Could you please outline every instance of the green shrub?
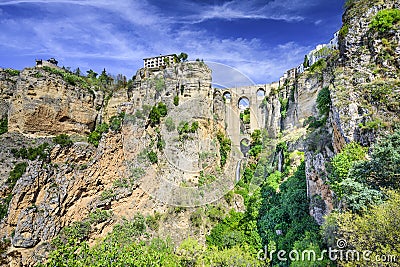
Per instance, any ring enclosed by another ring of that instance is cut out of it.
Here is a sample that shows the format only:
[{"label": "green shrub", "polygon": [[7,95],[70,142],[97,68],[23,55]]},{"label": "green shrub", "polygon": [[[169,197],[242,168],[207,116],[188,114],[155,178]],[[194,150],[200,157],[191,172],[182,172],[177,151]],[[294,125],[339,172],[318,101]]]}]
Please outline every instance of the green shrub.
[{"label": "green shrub", "polygon": [[349,31],[349,25],[347,24],[343,24],[343,25],[339,31],[339,37],[342,39],[344,39],[347,35]]},{"label": "green shrub", "polygon": [[88,142],[92,144],[96,147],[98,147],[100,139],[101,139],[103,133],[104,133],[108,132],[109,128],[108,124],[104,123],[103,123],[99,125],[98,125],[94,131],[89,134],[88,138]]},{"label": "green shrub", "polygon": [[381,33],[386,33],[391,30],[396,28],[395,27],[400,21],[400,10],[398,9],[383,9],[385,10],[381,10],[375,15],[370,24],[370,28]]},{"label": "green shrub", "polygon": [[152,164],[156,164],[158,162],[158,158],[157,153],[151,150],[151,152],[150,150],[147,154],[147,156],[149,160]]},{"label": "green shrub", "polygon": [[136,179],[138,179],[142,177],[145,173],[145,171],[141,168],[133,168],[131,171],[132,176]]},{"label": "green shrub", "polygon": [[100,201],[109,200],[113,200],[116,195],[116,194],[113,189],[107,189],[103,191],[100,196]]},{"label": "green shrub", "polygon": [[319,112],[322,116],[327,117],[329,113],[330,109],[331,103],[330,91],[328,87],[323,87],[318,94],[316,102],[317,102],[317,107],[319,111]]},{"label": "green shrub", "polygon": [[49,67],[48,66],[44,66],[41,68],[47,72],[51,72],[50,73],[62,76],[64,75],[65,71],[63,70],[58,69]]},{"label": "green shrub", "polygon": [[14,149],[16,148],[11,149],[11,153],[17,158],[27,159],[32,160],[37,160],[35,159],[44,160],[48,158],[49,152],[48,147],[49,149],[49,145],[48,143],[44,143],[36,147],[31,147],[27,148],[23,147],[19,149]]},{"label": "green shrub", "polygon": [[330,162],[331,166],[331,172],[329,178],[329,183],[332,189],[336,194],[339,198],[343,196],[342,187],[342,181],[348,178],[349,172],[352,167],[357,161],[364,160],[366,156],[367,149],[357,143],[353,142],[346,145],[341,152],[336,155],[332,158]]},{"label": "green shrub", "polygon": [[158,105],[152,107],[150,112],[149,115],[150,124],[151,126],[155,126],[159,124],[161,120],[161,117],[165,117],[167,114],[167,107],[163,102],[159,102]]},{"label": "green shrub", "polygon": [[173,102],[175,106],[178,106],[179,104],[179,96],[178,95],[174,97]]},{"label": "green shrub", "polygon": [[196,227],[200,227],[202,225],[203,219],[203,208],[199,207],[200,208],[197,208],[195,212],[193,212],[190,216],[190,220],[193,226]]},{"label": "green shrub", "polygon": [[281,109],[280,110],[281,116],[282,118],[286,118],[287,114],[287,110],[289,106],[289,99],[285,98],[281,98],[280,96],[279,100],[281,105]]},{"label": "green shrub", "polygon": [[19,72],[21,71],[13,69],[9,68],[8,68],[4,70],[6,73],[12,76],[17,76],[21,73]]},{"label": "green shrub", "polygon": [[109,126],[111,130],[116,131],[116,132],[121,130],[122,124],[125,116],[125,112],[122,112],[117,115],[110,118],[110,126]]},{"label": "green shrub", "polygon": [[220,166],[223,167],[226,163],[228,156],[228,155],[231,150],[231,140],[225,136],[222,132],[218,132],[217,137],[220,147],[219,151],[220,153]]},{"label": "green shrub", "polygon": [[110,218],[112,217],[112,211],[97,209],[95,211],[89,214],[89,220],[90,224],[98,224],[106,221]]},{"label": "green shrub", "polygon": [[157,141],[157,150],[158,148],[160,152],[161,151],[165,148],[166,145],[165,140],[160,137],[159,137]]},{"label": "green shrub", "polygon": [[12,194],[10,194],[6,197],[0,200],[1,201],[0,206],[0,220],[1,220],[7,215],[8,211],[9,203],[10,203],[12,198]]},{"label": "green shrub", "polygon": [[155,214],[153,216],[149,215],[146,217],[146,224],[151,230],[156,231],[159,229],[159,223],[161,218],[161,214],[157,212],[155,212]]},{"label": "green shrub", "polygon": [[155,88],[157,92],[161,92],[165,87],[165,83],[164,79],[160,78],[158,79],[156,79],[155,82]]},{"label": "green shrub", "polygon": [[321,58],[310,67],[310,72],[315,73],[320,73],[327,67],[327,63],[325,59],[323,58]]},{"label": "green shrub", "polygon": [[167,108],[166,104],[162,103],[164,102],[159,102],[157,106],[158,110],[159,110],[160,114],[161,117],[165,117],[167,114]]},{"label": "green shrub", "polygon": [[25,172],[28,165],[26,162],[21,162],[23,163],[17,163],[14,167],[12,171],[11,171],[7,180],[7,184],[8,184],[10,188],[13,188],[19,178],[23,177],[22,176]]},{"label": "green shrub", "polygon": [[204,174],[203,171],[200,171],[200,175],[198,181],[198,185],[200,186],[212,183],[213,182],[217,179],[216,178],[214,175],[206,174]]},{"label": "green shrub", "polygon": [[8,118],[6,117],[0,120],[0,135],[4,134],[4,133],[8,132]]},{"label": "green shrub", "polygon": [[73,143],[69,135],[65,134],[60,134],[53,138],[53,142],[60,145],[62,147],[67,147],[72,145]]}]

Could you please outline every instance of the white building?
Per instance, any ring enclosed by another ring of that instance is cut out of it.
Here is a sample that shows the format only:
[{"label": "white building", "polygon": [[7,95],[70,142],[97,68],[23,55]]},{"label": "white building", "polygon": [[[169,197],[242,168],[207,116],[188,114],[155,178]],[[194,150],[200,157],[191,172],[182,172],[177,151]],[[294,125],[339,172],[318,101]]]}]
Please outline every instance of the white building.
[{"label": "white building", "polygon": [[144,66],[145,68],[154,69],[158,69],[161,67],[167,66],[169,64],[173,64],[175,59],[176,55],[172,54],[170,55],[162,55],[155,57],[147,58],[143,59],[144,61]]}]

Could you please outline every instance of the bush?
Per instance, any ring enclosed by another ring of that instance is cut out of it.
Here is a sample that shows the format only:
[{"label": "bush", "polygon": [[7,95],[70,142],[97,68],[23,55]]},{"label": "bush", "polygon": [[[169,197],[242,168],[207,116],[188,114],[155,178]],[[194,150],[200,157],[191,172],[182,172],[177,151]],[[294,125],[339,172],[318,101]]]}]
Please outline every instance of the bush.
[{"label": "bush", "polygon": [[117,115],[110,118],[110,129],[117,132],[121,130],[122,124],[125,116],[125,112],[122,112]]},{"label": "bush", "polygon": [[4,134],[4,133],[8,132],[8,118],[6,117],[0,120],[0,135]]},{"label": "bush", "polygon": [[25,147],[18,149],[20,150],[16,149],[15,148],[11,149],[11,154],[12,153],[14,157],[19,158],[33,160],[39,159],[40,160],[45,160],[48,156],[49,152],[48,149],[49,145],[48,143],[44,143],[36,147],[32,147],[26,148]]},{"label": "bush", "polygon": [[160,78],[158,79],[156,79],[155,82],[155,88],[157,92],[161,92],[165,87],[165,83],[164,79]]},{"label": "bush", "polygon": [[327,117],[329,113],[331,104],[331,101],[330,92],[328,87],[323,87],[318,94],[316,102],[317,102],[317,107],[321,115]]},{"label": "bush", "polygon": [[178,95],[174,97],[173,102],[175,106],[178,106],[179,104],[179,96]]},{"label": "bush", "polygon": [[162,103],[164,102],[159,102],[157,106],[158,109],[161,117],[165,117],[167,114],[167,108],[166,104]]},{"label": "bush", "polygon": [[7,180],[7,183],[12,189],[20,177],[21,178],[22,176],[25,172],[28,165],[26,162],[21,162],[23,163],[17,163],[14,167],[12,171],[10,172],[9,177]]},{"label": "bush", "polygon": [[223,167],[226,163],[228,155],[228,154],[231,150],[231,141],[230,139],[225,137],[225,135],[221,132],[220,131],[217,135],[217,139],[219,143],[220,147],[219,152],[220,150],[220,166]]},{"label": "bush", "polygon": [[349,27],[348,24],[344,24],[339,31],[339,36],[341,39],[345,38],[349,31]]},{"label": "bush", "polygon": [[17,76],[21,73],[20,72],[19,70],[15,70],[10,68],[8,68],[4,70],[5,72],[12,76]]},{"label": "bush", "polygon": [[148,159],[149,159],[152,164],[156,164],[158,162],[158,158],[157,153],[153,151],[149,151],[147,154]]},{"label": "bush", "polygon": [[159,102],[157,106],[153,106],[149,114],[150,125],[153,126],[159,125],[161,117],[165,117],[167,114],[167,107],[163,102]]},{"label": "bush", "polygon": [[12,198],[12,194],[9,194],[8,196],[2,199],[1,198],[0,209],[0,220],[1,220],[6,216],[8,212],[8,208],[9,204],[10,203]]},{"label": "bush", "polygon": [[100,139],[101,139],[103,133],[108,132],[109,128],[108,124],[104,123],[98,125],[94,131],[89,134],[88,138],[88,142],[92,144],[96,147],[98,147]]},{"label": "bush", "polygon": [[60,145],[62,147],[67,147],[72,145],[73,143],[69,135],[65,134],[60,134],[53,138],[53,142]]},{"label": "bush", "polygon": [[370,24],[370,28],[381,33],[386,33],[391,30],[396,28],[394,26],[400,22],[400,10],[398,9],[383,9],[385,10],[381,10],[375,15]]},{"label": "bush", "polygon": [[343,197],[342,186],[341,182],[349,176],[349,172],[352,167],[357,161],[364,160],[366,155],[367,149],[362,147],[357,143],[353,142],[346,145],[343,150],[332,158],[330,162],[331,166],[331,172],[329,178],[329,183],[332,189],[339,197]]},{"label": "bush", "polygon": [[327,63],[325,59],[323,58],[321,59],[320,59],[316,62],[310,67],[310,72],[315,73],[320,73],[327,67]]}]

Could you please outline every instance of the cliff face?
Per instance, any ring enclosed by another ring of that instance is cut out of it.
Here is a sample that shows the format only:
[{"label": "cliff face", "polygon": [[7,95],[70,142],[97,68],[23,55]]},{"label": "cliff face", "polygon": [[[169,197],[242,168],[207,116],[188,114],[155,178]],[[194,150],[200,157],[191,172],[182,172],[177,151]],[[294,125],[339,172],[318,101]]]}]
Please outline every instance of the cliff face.
[{"label": "cliff face", "polygon": [[[344,146],[353,140],[364,146],[371,146],[381,136],[391,131],[393,125],[399,122],[399,93],[400,85],[399,81],[400,33],[398,27],[387,32],[383,33],[373,29],[370,24],[379,10],[395,8],[399,8],[399,3],[395,1],[386,1],[382,3],[378,1],[349,1],[349,6],[343,16],[343,26],[340,32],[339,40],[340,54],[333,53],[326,61],[328,66],[317,72],[307,71],[288,83],[286,87],[286,96],[291,85],[294,90],[293,101],[289,101],[287,115],[282,124],[283,129],[290,129],[294,126],[301,130],[301,120],[307,119],[308,116],[319,117],[316,102],[317,93],[324,88],[328,88],[330,93],[331,101],[329,116],[324,127],[309,131],[304,137],[308,195],[311,201],[310,212],[319,224],[323,224],[323,216],[329,212],[338,205],[338,201],[327,184],[328,174],[325,166],[335,154],[341,151]],[[302,94],[307,97],[301,99]],[[294,142],[295,146],[300,142]]]},{"label": "cliff face", "polygon": [[[9,115],[9,131],[40,135],[54,135],[60,133],[68,133],[87,134],[94,126],[97,114],[94,103],[95,96],[91,91],[82,89],[71,85],[61,79],[55,77],[55,74],[45,74],[43,70],[39,69],[25,69],[18,77],[12,80],[13,93],[9,100],[10,104],[8,115]],[[2,87],[7,87],[8,80],[2,80]]]},{"label": "cliff face", "polygon": [[[8,114],[9,132],[1,136],[2,179],[1,184],[1,207],[6,213],[0,224],[1,236],[9,240],[6,257],[1,258],[2,264],[12,266],[32,266],[39,260],[46,256],[51,247],[50,241],[59,234],[61,229],[86,220],[99,210],[107,210],[114,214],[108,219],[91,225],[90,242],[108,233],[121,218],[132,218],[138,212],[147,216],[162,214],[159,224],[153,233],[157,236],[169,236],[177,243],[189,235],[196,236],[203,241],[210,225],[205,225],[195,229],[191,225],[190,216],[196,209],[192,202],[198,197],[205,198],[207,202],[215,201],[214,194],[199,195],[199,190],[192,191],[169,186],[176,183],[197,186],[201,169],[208,175],[216,174],[219,158],[216,144],[211,147],[201,147],[202,141],[213,139],[218,131],[223,131],[219,124],[213,122],[212,114],[211,71],[203,63],[184,63],[158,71],[140,70],[134,80],[133,89],[110,92],[104,91],[93,91],[68,84],[58,75],[45,72],[41,69],[26,69],[17,76],[9,76],[4,72],[0,83],[2,92],[2,107]],[[123,111],[127,113],[122,129],[104,134],[97,148],[86,142],[85,134],[102,122],[108,122],[110,118]],[[167,130],[164,121],[157,127],[146,125],[151,106],[160,102],[166,103],[169,117],[176,123],[173,133]],[[19,158],[10,150],[37,147],[46,142],[51,144],[44,152],[47,156],[41,159],[29,159]],[[178,133],[176,129],[181,121],[198,122],[196,133],[186,133],[187,140],[174,140]],[[52,145],[52,136],[61,133],[77,134],[75,143],[71,146]],[[231,208],[243,211],[243,200],[237,195],[230,202],[220,198],[225,191],[221,191],[216,203],[227,210]],[[12,187],[7,180],[16,164],[27,162],[26,170]],[[149,163],[147,154],[150,150],[156,152],[158,159],[157,165]],[[161,133],[167,144],[163,151],[155,146]],[[228,160],[227,169],[234,178],[236,162]],[[194,160],[207,149],[214,149],[214,154],[202,156],[201,161]],[[177,202],[192,208],[173,209]],[[179,103],[174,103],[174,97],[179,97]]]}]

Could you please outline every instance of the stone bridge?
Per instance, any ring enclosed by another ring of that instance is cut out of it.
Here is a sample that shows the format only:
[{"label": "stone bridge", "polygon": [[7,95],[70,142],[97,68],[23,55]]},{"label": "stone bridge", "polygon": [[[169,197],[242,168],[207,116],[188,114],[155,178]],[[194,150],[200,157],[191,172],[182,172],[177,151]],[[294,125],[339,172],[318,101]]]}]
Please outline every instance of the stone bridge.
[{"label": "stone bridge", "polygon": [[[269,95],[272,89],[277,89],[280,83],[273,83],[271,84],[258,85],[232,88],[220,88],[216,89],[218,93],[222,95],[224,99],[224,112],[225,117],[224,120],[227,133],[232,142],[232,146],[236,147],[240,151],[245,155],[247,152],[251,134],[254,130],[265,128],[265,119],[266,114],[262,104],[266,95]],[[240,114],[244,112],[248,107],[250,111],[250,122],[246,124],[242,122]]]}]

